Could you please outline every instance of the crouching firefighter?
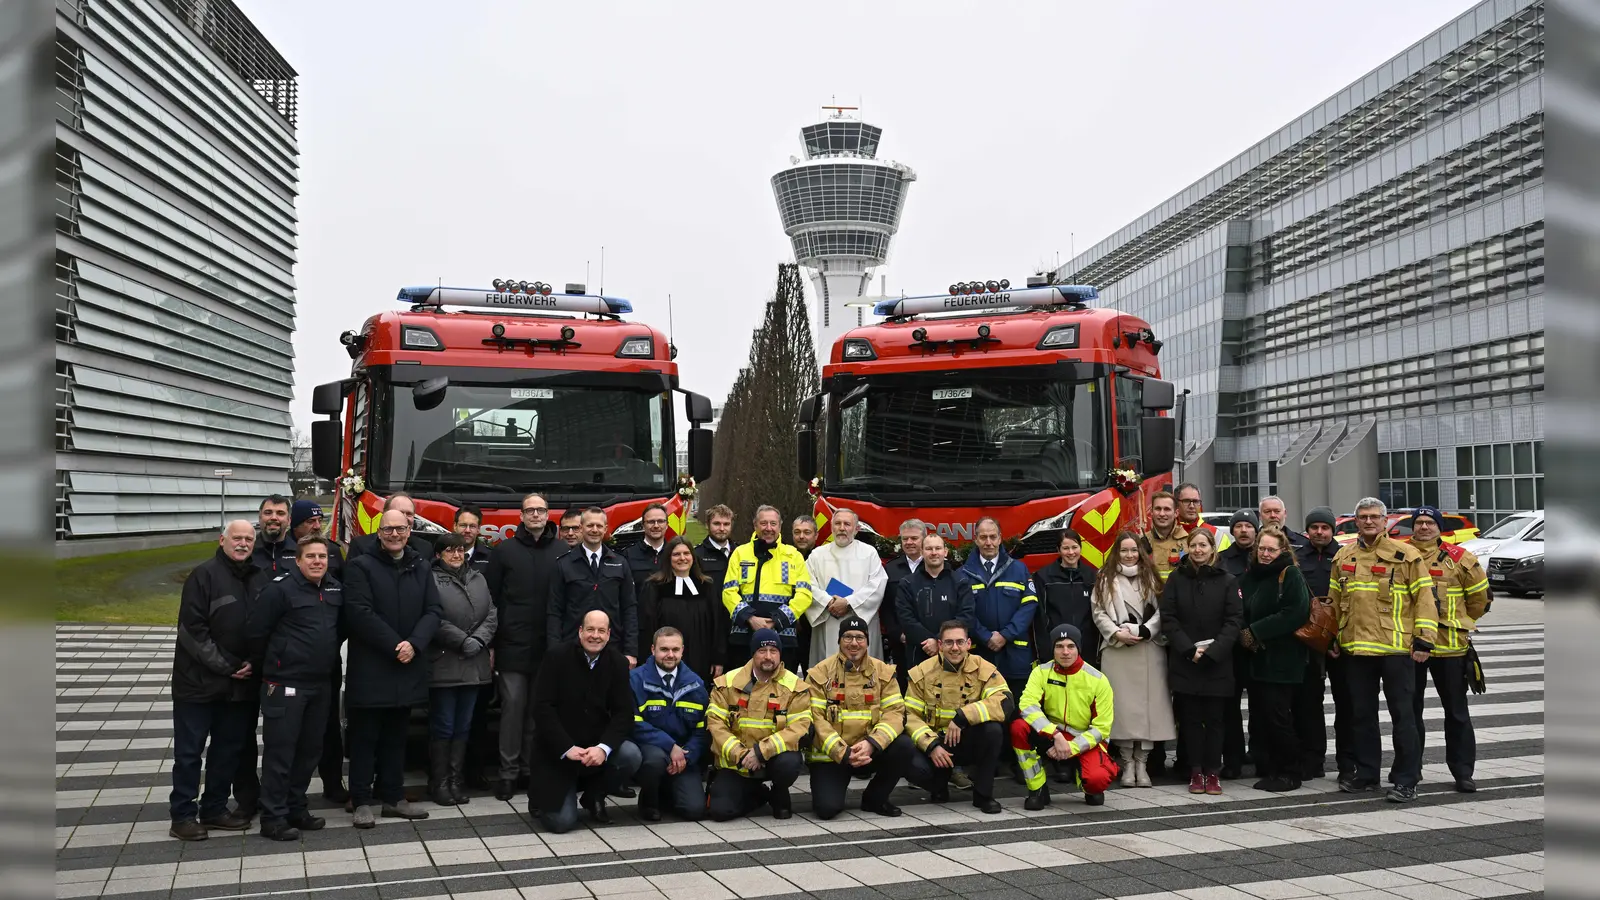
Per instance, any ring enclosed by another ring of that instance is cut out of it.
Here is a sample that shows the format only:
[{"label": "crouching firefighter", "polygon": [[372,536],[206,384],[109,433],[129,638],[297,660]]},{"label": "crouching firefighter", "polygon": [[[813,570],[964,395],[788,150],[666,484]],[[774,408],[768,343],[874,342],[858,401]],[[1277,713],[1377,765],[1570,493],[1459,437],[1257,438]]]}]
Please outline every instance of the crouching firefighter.
[{"label": "crouching firefighter", "polygon": [[896,818],[903,813],[888,798],[907,770],[915,747],[903,731],[904,701],[892,666],[868,655],[869,624],[858,616],[850,616],[839,623],[839,652],[822,661],[807,672],[814,729],[808,753],[813,811],[818,819],[833,819],[844,809],[847,787],[852,778],[871,778],[861,799],[861,810]]},{"label": "crouching firefighter", "polygon": [[1080,654],[1081,631],[1071,624],[1061,624],[1052,629],[1053,662],[1037,666],[1031,673],[1020,702],[1020,717],[1009,724],[1011,741],[1030,792],[1024,805],[1027,810],[1040,810],[1052,802],[1039,752],[1074,769],[1088,805],[1103,805],[1105,792],[1119,771],[1106,749],[1113,718],[1113,690],[1104,675],[1084,662]]},{"label": "crouching firefighter", "polygon": [[793,816],[789,790],[803,768],[802,744],[810,734],[813,719],[808,685],[783,665],[780,634],[769,628],[757,628],[751,636],[752,657],[748,663],[715,679],[705,720],[717,766],[708,791],[710,818],[720,822],[747,815],[762,804],[769,804],[775,819],[787,819]]}]

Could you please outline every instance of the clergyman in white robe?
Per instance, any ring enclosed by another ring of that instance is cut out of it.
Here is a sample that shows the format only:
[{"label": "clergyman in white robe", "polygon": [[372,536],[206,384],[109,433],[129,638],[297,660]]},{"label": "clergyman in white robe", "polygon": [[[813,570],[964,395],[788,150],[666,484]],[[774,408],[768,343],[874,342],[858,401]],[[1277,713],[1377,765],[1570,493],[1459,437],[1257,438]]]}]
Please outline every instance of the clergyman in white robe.
[{"label": "clergyman in white robe", "polygon": [[[888,581],[887,574],[875,549],[868,544],[854,540],[854,527],[845,535],[836,517],[834,539],[813,550],[806,561],[812,577],[813,603],[805,610],[812,627],[809,661],[813,666],[838,652],[839,628],[843,619],[853,615],[864,619],[869,625],[869,655],[882,659],[882,643],[877,613],[884,597]],[[839,617],[827,610],[833,598],[827,592],[827,587],[834,579],[853,590],[846,597],[850,608]]]}]

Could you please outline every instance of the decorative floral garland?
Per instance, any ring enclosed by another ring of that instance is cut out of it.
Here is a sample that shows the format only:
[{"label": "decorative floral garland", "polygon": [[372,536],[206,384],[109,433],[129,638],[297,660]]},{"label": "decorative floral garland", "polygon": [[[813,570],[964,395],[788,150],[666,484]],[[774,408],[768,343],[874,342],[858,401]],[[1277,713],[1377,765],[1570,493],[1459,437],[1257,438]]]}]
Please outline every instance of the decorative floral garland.
[{"label": "decorative floral garland", "polygon": [[340,484],[343,491],[350,496],[357,497],[365,491],[364,477],[356,474],[354,468],[346,469]]},{"label": "decorative floral garland", "polygon": [[677,487],[677,495],[686,500],[694,498],[698,492],[696,481],[690,474],[684,473],[679,476]]},{"label": "decorative floral garland", "polygon": [[808,494],[814,501],[820,498],[823,491],[824,482],[821,476],[815,476],[808,484]]},{"label": "decorative floral garland", "polygon": [[1112,486],[1125,496],[1129,496],[1139,490],[1141,481],[1136,472],[1130,469],[1112,469],[1109,473],[1109,478]]}]

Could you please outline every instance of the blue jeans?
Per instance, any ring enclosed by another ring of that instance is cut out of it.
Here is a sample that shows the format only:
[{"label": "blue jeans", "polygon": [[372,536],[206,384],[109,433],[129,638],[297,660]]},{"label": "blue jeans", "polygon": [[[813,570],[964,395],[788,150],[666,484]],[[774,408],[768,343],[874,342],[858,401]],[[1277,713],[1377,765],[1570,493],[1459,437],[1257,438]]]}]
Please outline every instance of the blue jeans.
[{"label": "blue jeans", "polygon": [[[223,701],[205,702],[173,701],[174,735],[172,790],[169,796],[170,815],[173,822],[220,816],[225,813],[230,790],[241,763],[241,757],[246,741],[250,744],[253,769],[256,703]],[[205,760],[204,790],[201,794],[202,756]]]},{"label": "blue jeans", "polygon": [[642,760],[637,773],[637,780],[641,789],[639,803],[641,807],[661,809],[663,788],[670,791],[665,805],[691,821],[698,821],[705,816],[706,796],[702,781],[701,766],[692,765],[676,775],[665,774],[671,758],[668,752],[652,744],[638,744]]},{"label": "blue jeans", "polygon": [[593,769],[568,762],[561,763],[561,774],[569,779],[560,808],[542,810],[539,818],[544,828],[558,834],[571,831],[579,822],[578,796],[581,789],[586,798],[597,796],[601,802],[610,790],[621,788],[639,769],[642,757],[639,747],[633,741],[625,741],[618,747],[614,748],[604,765]]},{"label": "blue jeans", "polygon": [[479,690],[477,685],[429,689],[429,704],[430,735],[433,740],[467,740]]}]

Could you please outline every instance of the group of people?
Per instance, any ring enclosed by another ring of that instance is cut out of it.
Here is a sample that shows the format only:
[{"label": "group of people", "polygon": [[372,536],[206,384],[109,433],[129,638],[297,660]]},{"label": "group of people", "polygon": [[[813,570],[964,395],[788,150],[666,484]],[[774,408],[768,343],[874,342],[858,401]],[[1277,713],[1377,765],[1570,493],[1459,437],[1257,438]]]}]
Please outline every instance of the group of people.
[{"label": "group of people", "polygon": [[[640,816],[731,819],[767,805],[779,819],[792,815],[788,788],[808,769],[815,814],[837,816],[853,778],[867,779],[861,809],[898,817],[890,794],[902,779],[945,801],[951,788],[971,790],[974,807],[997,814],[993,780],[1002,764],[1028,787],[1027,809],[1052,803],[1046,768],[1098,805],[1112,785],[1148,786],[1169,770],[1210,794],[1253,762],[1259,790],[1286,791],[1325,773],[1324,683],[1332,681],[1340,789],[1366,791],[1379,785],[1378,690],[1389,699],[1395,749],[1389,800],[1413,800],[1420,773],[1423,690],[1430,672],[1445,706],[1447,757],[1459,790],[1472,790],[1473,738],[1466,706],[1468,636],[1488,605],[1487,581],[1472,554],[1438,542],[1439,511],[1419,508],[1410,542],[1389,538],[1384,505],[1370,498],[1357,505],[1358,541],[1340,549],[1330,509],[1309,511],[1304,535],[1287,529],[1281,499],[1237,513],[1225,535],[1200,520],[1198,488],[1153,494],[1145,533],[1120,533],[1099,572],[1085,562],[1079,535],[1064,529],[1057,558],[1033,572],[1008,553],[994,518],[976,522],[972,552],[957,566],[944,539],[915,519],[901,525],[899,554],[884,564],[848,508],[833,511],[830,540],[818,547],[812,518],[796,518],[786,542],[778,509],[759,507],[749,542],[733,544],[733,512],[723,505],[706,510],[706,540],[666,539],[667,511],[652,504],[639,520],[644,539],[613,549],[604,509],[569,510],[556,523],[542,494],[523,497],[520,528],[490,549],[476,542],[482,512],[462,506],[451,534],[417,535],[411,497],[391,495],[375,531],[341,551],[322,535],[322,510],[310,501],[264,500],[258,523],[230,522],[214,558],[193,571],[183,590],[175,664],[172,836],[197,841],[211,829],[246,830],[259,810],[263,836],[286,841],[326,824],[308,810],[309,779],[320,769],[326,799],[348,803],[356,827],[372,827],[378,817],[426,818],[403,792],[405,738],[413,707],[428,708],[430,800],[439,805],[467,803],[476,789],[506,801],[526,789],[530,814],[553,832],[609,818],[607,796],[638,796]],[[1317,597],[1337,611],[1338,638],[1323,655],[1297,638]],[[489,700],[499,703],[495,779],[481,779]],[[254,729],[260,718],[263,751],[257,780]]]}]

